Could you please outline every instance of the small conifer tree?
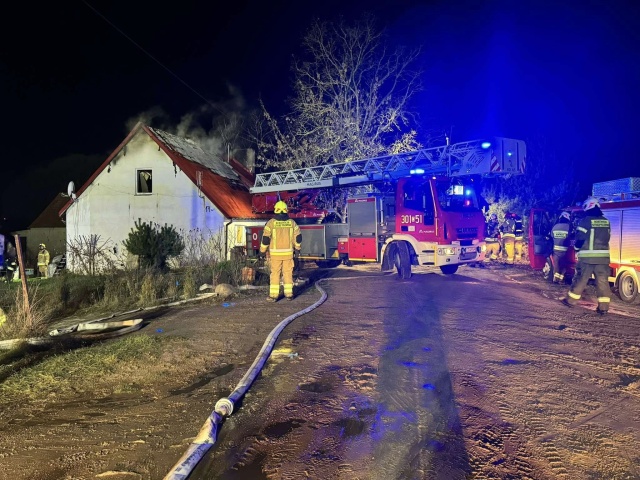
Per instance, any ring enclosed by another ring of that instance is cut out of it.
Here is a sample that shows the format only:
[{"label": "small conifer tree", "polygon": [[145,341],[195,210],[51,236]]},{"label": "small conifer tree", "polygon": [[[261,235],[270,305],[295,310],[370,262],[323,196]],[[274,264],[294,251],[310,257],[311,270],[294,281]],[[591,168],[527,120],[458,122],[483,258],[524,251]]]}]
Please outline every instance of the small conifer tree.
[{"label": "small conifer tree", "polygon": [[126,249],[132,254],[138,256],[140,267],[154,268],[163,271],[167,269],[167,261],[169,257],[175,257],[181,254],[184,249],[184,244],[181,237],[174,227],[166,224],[161,227],[157,224],[143,222],[138,219],[128,236],[123,242]]}]

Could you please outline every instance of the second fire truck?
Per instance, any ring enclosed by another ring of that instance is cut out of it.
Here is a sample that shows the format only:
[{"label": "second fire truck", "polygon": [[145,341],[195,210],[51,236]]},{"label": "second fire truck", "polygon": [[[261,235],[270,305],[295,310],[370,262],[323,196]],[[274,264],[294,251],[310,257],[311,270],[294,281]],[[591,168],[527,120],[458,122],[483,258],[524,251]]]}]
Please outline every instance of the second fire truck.
[{"label": "second fire truck", "polygon": [[[522,174],[525,170],[526,148],[523,141],[500,137],[459,143],[394,155],[299,169],[258,174],[253,189],[253,208],[256,213],[270,213],[276,201],[283,200],[288,204],[290,216],[300,224],[303,238],[300,259],[316,261],[320,265],[329,267],[352,262],[380,262],[384,272],[396,268],[400,278],[410,278],[412,265],[438,267],[445,274],[454,274],[460,265],[481,261],[484,257],[484,235],[485,223],[478,183],[482,177]],[[318,206],[320,198],[329,191],[335,192],[346,187],[359,187],[359,193],[347,198],[344,213]],[[256,248],[261,233],[254,229],[249,251]]]}]

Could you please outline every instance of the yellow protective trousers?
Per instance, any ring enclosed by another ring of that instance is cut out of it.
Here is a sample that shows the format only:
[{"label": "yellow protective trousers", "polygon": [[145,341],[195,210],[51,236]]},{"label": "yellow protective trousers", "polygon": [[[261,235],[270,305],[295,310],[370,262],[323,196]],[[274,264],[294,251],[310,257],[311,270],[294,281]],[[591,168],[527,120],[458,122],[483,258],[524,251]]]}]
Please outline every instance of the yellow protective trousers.
[{"label": "yellow protective trousers", "polygon": [[515,238],[511,236],[503,237],[503,248],[506,255],[506,264],[514,264],[515,250]]},{"label": "yellow protective trousers", "polygon": [[521,237],[515,237],[514,250],[515,258],[519,260],[521,260],[523,255],[523,238]]},{"label": "yellow protective trousers", "polygon": [[500,249],[500,245],[499,241],[495,240],[496,241],[486,241],[485,261],[493,260],[497,260]]},{"label": "yellow protective trousers", "polygon": [[272,255],[270,258],[270,283],[269,296],[275,299],[279,298],[280,292],[280,281],[281,275],[283,280],[284,296],[287,297],[293,297],[293,280],[294,258],[280,258],[276,255]]}]

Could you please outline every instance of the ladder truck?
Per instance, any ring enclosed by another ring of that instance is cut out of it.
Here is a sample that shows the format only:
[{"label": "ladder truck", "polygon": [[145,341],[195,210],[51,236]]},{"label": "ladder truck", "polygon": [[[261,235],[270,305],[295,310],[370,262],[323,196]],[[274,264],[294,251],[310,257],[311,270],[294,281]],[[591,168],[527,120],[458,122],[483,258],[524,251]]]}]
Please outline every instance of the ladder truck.
[{"label": "ladder truck", "polygon": [[[454,274],[460,265],[481,261],[484,257],[485,218],[481,209],[478,180],[483,177],[523,174],[526,161],[526,146],[524,141],[500,137],[487,139],[463,142],[415,151],[334,164],[258,174],[251,189],[253,209],[257,213],[271,213],[276,201],[283,200],[289,205],[289,215],[299,223],[302,233],[301,260],[314,261],[320,266],[330,267],[355,262],[380,262],[383,271],[396,270],[402,280],[411,277],[411,266],[428,266],[438,268],[445,274]],[[367,192],[351,196],[346,201],[346,213],[340,223],[328,222],[333,217],[330,209],[317,206],[318,197],[325,189],[368,186]],[[259,247],[260,231],[250,232],[248,250],[255,252]]]}]

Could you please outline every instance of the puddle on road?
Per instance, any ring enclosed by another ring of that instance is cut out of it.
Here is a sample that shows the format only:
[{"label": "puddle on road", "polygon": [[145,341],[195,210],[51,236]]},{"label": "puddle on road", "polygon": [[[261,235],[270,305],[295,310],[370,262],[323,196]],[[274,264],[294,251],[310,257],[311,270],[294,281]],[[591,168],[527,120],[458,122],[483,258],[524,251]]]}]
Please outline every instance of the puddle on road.
[{"label": "puddle on road", "polygon": [[305,424],[306,420],[296,419],[291,420],[282,422],[275,423],[270,425],[263,430],[263,433],[267,436],[273,438],[280,438]]},{"label": "puddle on road", "polygon": [[178,395],[183,394],[190,393],[209,383],[216,378],[227,374],[235,368],[233,364],[230,364],[219,368],[202,376],[199,380],[192,384],[186,387],[179,389],[171,390],[169,393],[172,395]]},{"label": "puddle on road", "polygon": [[333,423],[340,428],[340,436],[343,438],[351,437],[361,435],[364,431],[366,427],[367,423],[359,419],[351,418],[344,418]]}]

